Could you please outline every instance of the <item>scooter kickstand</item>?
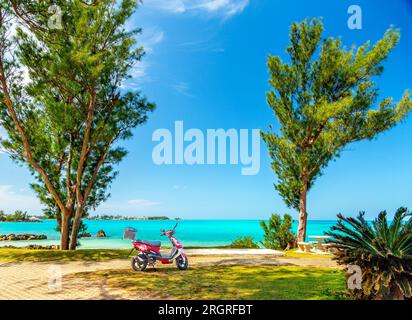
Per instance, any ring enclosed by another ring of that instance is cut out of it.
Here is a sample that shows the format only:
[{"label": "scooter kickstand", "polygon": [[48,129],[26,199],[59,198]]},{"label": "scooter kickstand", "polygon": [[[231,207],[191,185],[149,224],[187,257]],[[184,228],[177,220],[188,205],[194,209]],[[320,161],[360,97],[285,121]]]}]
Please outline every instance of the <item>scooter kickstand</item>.
[{"label": "scooter kickstand", "polygon": [[157,268],[156,270],[154,263],[151,264],[155,272],[157,272]]}]

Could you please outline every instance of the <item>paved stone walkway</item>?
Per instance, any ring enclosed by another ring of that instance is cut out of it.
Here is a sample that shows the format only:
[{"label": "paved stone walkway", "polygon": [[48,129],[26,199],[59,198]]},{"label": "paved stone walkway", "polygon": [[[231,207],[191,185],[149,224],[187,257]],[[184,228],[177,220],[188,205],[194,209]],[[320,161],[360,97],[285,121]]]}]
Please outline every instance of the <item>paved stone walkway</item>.
[{"label": "paved stone walkway", "polygon": [[[109,289],[104,282],[88,281],[67,275],[83,272],[90,272],[113,269],[130,269],[130,259],[123,260],[97,261],[74,261],[32,262],[27,261],[17,262],[8,262],[0,261],[0,299],[5,300],[72,300],[81,299],[85,300],[124,299],[139,299],[144,298],[137,295],[132,296],[124,290]],[[227,255],[223,256],[211,255],[190,256],[196,251],[187,250],[191,266],[224,265],[271,265],[275,266],[286,265],[292,265],[314,267],[337,267],[331,259],[292,258],[275,255],[254,256],[248,255]]]},{"label": "paved stone walkway", "polygon": [[220,249],[209,248],[205,249],[189,249],[185,251],[188,255],[192,254],[197,255],[205,255],[209,256],[218,255],[229,255],[233,256],[242,255],[249,255],[258,256],[265,255],[278,256],[282,256],[286,255],[283,252],[274,250],[266,249]]},{"label": "paved stone walkway", "polygon": [[89,300],[96,299],[100,300],[105,299],[133,299],[139,297],[132,297],[124,291],[107,290],[104,282],[98,285],[94,283],[88,283],[83,280],[70,279],[70,281],[65,281],[64,276],[70,274],[81,272],[91,272],[100,270],[130,268],[130,260],[112,260],[110,261],[88,262],[77,261],[67,262],[0,262],[0,299],[40,300],[65,300],[84,299]]}]

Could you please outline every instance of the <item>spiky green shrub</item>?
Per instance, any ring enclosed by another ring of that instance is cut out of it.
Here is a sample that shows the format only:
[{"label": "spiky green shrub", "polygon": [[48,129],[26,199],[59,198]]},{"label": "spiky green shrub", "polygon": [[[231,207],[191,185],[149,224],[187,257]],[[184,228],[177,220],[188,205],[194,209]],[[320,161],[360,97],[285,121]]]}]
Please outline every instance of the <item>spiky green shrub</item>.
[{"label": "spiky green shrub", "polygon": [[274,214],[270,217],[268,224],[261,220],[261,227],[265,233],[263,241],[261,242],[263,246],[269,249],[282,250],[288,249],[292,249],[295,245],[295,236],[291,230],[293,221],[291,216],[289,214],[285,214],[283,218],[280,215]]},{"label": "spiky green shrub", "polygon": [[327,234],[332,237],[332,245],[335,250],[335,258],[340,265],[358,265],[362,271],[362,289],[353,292],[357,297],[363,299],[410,299],[412,295],[412,216],[406,208],[399,208],[392,221],[388,223],[386,211],[381,212],[373,222],[369,223],[364,218],[364,211],[355,218],[346,218],[339,214],[337,225],[333,226]]}]

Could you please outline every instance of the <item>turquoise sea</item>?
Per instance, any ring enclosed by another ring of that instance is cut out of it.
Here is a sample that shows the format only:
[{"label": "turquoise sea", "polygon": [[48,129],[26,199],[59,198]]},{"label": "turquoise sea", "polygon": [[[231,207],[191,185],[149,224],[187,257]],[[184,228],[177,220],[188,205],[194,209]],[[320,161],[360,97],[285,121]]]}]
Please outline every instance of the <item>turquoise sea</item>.
[{"label": "turquoise sea", "polygon": [[[182,242],[184,246],[200,246],[204,247],[228,245],[235,239],[240,236],[251,236],[257,241],[261,241],[263,237],[263,232],[260,227],[260,220],[181,220],[176,230],[176,237]],[[158,221],[140,220],[134,221],[112,220],[84,220],[88,228],[87,232],[95,236],[100,229],[105,231],[107,238],[96,238],[80,239],[81,248],[88,249],[125,249],[131,247],[130,240],[123,240],[122,237],[124,228],[129,227],[135,227],[138,231],[137,238],[148,240],[161,240],[163,245],[169,245],[168,239],[160,236],[160,228],[169,229],[173,227],[176,221]],[[25,246],[29,244],[36,244],[47,245],[59,243],[59,233],[55,231],[56,225],[56,220],[45,220],[39,223],[29,222],[0,222],[0,235],[13,233],[16,234],[28,233],[33,234],[45,234],[49,238],[46,240],[32,241],[4,241],[0,242],[0,246],[10,245],[19,246]],[[308,222],[308,236],[315,235],[321,235],[337,222],[336,221],[316,220],[312,220]],[[294,222],[293,229],[295,232],[297,228],[297,222]]]}]

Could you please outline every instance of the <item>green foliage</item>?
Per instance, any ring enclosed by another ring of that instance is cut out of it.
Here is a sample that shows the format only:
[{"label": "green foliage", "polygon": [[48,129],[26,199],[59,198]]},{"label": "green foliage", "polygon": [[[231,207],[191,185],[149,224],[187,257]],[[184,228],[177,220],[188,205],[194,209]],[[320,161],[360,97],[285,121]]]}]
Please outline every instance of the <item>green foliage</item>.
[{"label": "green foliage", "polygon": [[239,237],[233,241],[228,247],[230,248],[247,249],[255,249],[259,248],[259,245],[254,241],[253,237]]},{"label": "green foliage", "polygon": [[268,224],[263,221],[260,222],[260,224],[265,233],[263,241],[261,242],[263,246],[269,249],[281,250],[292,249],[295,245],[295,235],[291,230],[293,221],[291,216],[289,214],[285,214],[283,218],[280,215],[274,214],[270,218]]},{"label": "green foliage", "polygon": [[22,222],[29,221],[29,216],[27,213],[20,210],[16,210],[13,214],[5,214],[1,209],[0,212],[0,223],[1,221],[12,222]]},{"label": "green foliage", "polygon": [[[178,272],[172,267],[160,267],[148,277],[146,273],[137,273],[132,270],[107,270],[95,272],[79,273],[69,276],[76,280],[83,279],[100,283],[104,278],[109,288],[126,290],[132,294],[138,292],[142,294],[150,294],[158,299],[176,299],[189,300],[193,299],[208,300],[334,300],[347,298],[341,294],[345,288],[345,280],[344,273],[340,270],[325,268],[286,266],[277,267],[261,265],[246,266],[238,265],[233,266],[229,265],[197,266],[192,265],[186,272]],[[141,286],[144,281],[145,287]]]},{"label": "green foliage", "polygon": [[358,265],[362,271],[362,290],[357,290],[356,294],[359,298],[370,299],[397,299],[412,298],[412,215],[404,208],[399,208],[390,224],[387,219],[387,213],[383,210],[371,224],[366,221],[362,211],[356,218],[344,217],[338,214],[338,223],[327,234],[333,238],[332,243],[335,250],[335,258],[340,265]]},{"label": "green foliage", "polygon": [[[0,0],[1,16],[0,34],[1,62],[8,87],[0,89],[0,124],[7,132],[8,137],[0,143],[13,160],[28,167],[36,180],[32,187],[45,207],[45,215],[59,219],[62,211],[71,216],[76,208],[81,208],[82,217],[109,197],[108,188],[117,175],[115,167],[126,155],[127,151],[120,146],[120,141],[131,138],[133,129],[147,121],[147,114],[154,110],[154,104],[148,102],[140,92],[126,87],[125,82],[129,79],[133,66],[144,56],[144,49],[136,43],[140,30],[125,30],[126,22],[136,10],[138,2],[130,0],[102,0],[90,5],[80,0],[57,0],[52,3],[61,7],[63,29],[51,29],[47,28],[50,17],[48,2],[19,1],[14,9],[6,0]],[[11,39],[8,30],[13,19],[25,28],[18,28],[15,38]],[[7,90],[10,94],[11,101],[22,130],[18,128],[6,98]],[[30,81],[23,81],[22,69],[28,70]],[[30,148],[24,145],[23,130]],[[51,182],[48,186],[45,177]]]},{"label": "green foliage", "polygon": [[340,38],[322,39],[323,25],[321,21],[314,19],[292,24],[290,35],[290,46],[286,49],[291,63],[285,63],[277,56],[268,56],[268,66],[270,74],[269,83],[274,89],[267,93],[267,101],[274,113],[280,125],[280,134],[270,131],[262,134],[262,138],[266,142],[272,162],[272,167],[278,177],[275,187],[288,206],[298,209],[301,194],[310,189],[316,179],[331,160],[339,156],[347,144],[365,139],[372,139],[378,134],[391,128],[411,111],[412,105],[409,92],[405,92],[401,100],[396,103],[390,98],[384,98],[378,103],[378,89],[372,79],[381,75],[384,69],[382,64],[399,41],[400,33],[392,27],[387,31],[382,39],[372,46],[368,42],[357,48],[353,46],[349,49],[343,46]]},{"label": "green foliage", "polygon": [[20,210],[16,210],[13,215],[8,216],[8,219],[10,216],[10,221],[25,221],[29,220],[29,216],[28,216],[27,212],[24,212]]},{"label": "green foliage", "polygon": [[170,218],[166,216],[149,216],[148,215],[147,220],[170,220]]}]

